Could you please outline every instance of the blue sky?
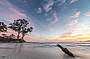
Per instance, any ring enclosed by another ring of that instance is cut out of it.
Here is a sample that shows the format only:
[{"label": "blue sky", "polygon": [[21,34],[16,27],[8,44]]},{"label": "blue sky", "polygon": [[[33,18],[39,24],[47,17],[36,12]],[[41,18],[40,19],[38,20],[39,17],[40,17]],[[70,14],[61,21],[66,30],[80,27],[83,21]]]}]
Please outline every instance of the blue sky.
[{"label": "blue sky", "polygon": [[[65,34],[66,33],[68,33],[72,31],[73,34],[71,35],[74,35],[78,33],[79,34],[83,33],[79,31],[81,31],[80,28],[87,28],[87,30],[89,30],[88,27],[90,24],[89,19],[90,21],[90,0],[0,0],[0,21],[4,21],[7,24],[11,23],[12,21],[13,23],[13,20],[21,18],[23,18],[27,19],[30,23],[30,25],[34,27],[34,29],[31,35],[33,37],[37,37],[34,39],[38,39],[36,41],[44,40],[48,41],[46,40],[52,40]],[[81,26],[79,29],[80,30],[78,30],[74,28],[78,27]],[[87,25],[84,27],[82,26]],[[83,29],[82,31],[84,31]]]}]

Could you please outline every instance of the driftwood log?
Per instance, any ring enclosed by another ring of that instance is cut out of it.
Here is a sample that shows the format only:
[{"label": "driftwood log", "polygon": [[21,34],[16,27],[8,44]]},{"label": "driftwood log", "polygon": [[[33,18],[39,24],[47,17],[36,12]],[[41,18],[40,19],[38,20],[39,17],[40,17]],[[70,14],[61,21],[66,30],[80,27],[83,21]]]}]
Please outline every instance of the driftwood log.
[{"label": "driftwood log", "polygon": [[72,54],[74,53],[71,53],[68,49],[61,46],[62,45],[57,44],[58,47],[66,54],[72,57],[76,57]]}]

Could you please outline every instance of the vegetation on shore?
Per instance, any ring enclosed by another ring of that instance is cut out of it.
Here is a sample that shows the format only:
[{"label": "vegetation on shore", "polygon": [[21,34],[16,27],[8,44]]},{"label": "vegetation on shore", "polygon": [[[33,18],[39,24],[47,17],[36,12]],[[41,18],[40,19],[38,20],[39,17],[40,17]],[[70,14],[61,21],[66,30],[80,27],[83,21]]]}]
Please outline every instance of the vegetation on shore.
[{"label": "vegetation on shore", "polygon": [[0,43],[20,43],[27,42],[24,40],[20,39],[8,38],[4,37],[0,37]]},{"label": "vegetation on shore", "polygon": [[[4,22],[0,22],[0,32],[7,32],[8,27],[9,28],[17,32],[17,39],[15,39],[15,35],[13,34],[12,33],[9,37],[7,36],[5,35],[7,34],[2,34],[2,36],[0,36],[0,42],[25,42],[24,39],[25,35],[29,32],[32,32],[33,28],[34,27],[28,27],[29,22],[27,20],[23,19],[16,19],[18,20],[14,20],[14,22],[9,24],[9,26],[7,26]],[[20,39],[20,34],[22,34],[22,37]]]}]

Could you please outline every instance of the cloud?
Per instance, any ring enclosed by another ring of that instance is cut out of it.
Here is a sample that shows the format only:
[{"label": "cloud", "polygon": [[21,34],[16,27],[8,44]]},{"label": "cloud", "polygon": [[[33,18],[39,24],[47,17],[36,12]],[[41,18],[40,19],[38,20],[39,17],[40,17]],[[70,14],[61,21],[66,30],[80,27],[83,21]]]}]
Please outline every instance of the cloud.
[{"label": "cloud", "polygon": [[[0,13],[0,17],[6,18],[5,19],[6,21],[10,21],[11,22],[16,19],[23,18],[27,18],[27,16],[24,12],[23,14],[20,9],[19,9],[7,0],[1,0],[0,3],[0,11],[3,11],[1,12]],[[3,8],[2,9],[2,7],[3,7]]]},{"label": "cloud", "polygon": [[53,40],[51,40],[55,42],[58,41],[67,41],[69,38],[69,40],[72,39],[71,34],[72,36],[72,32],[68,32],[61,35],[61,36],[56,38]]},{"label": "cloud", "polygon": [[[17,33],[17,32],[9,28],[7,28],[7,32],[1,32],[0,35],[5,34],[7,35],[5,36],[10,36],[12,34],[16,35],[15,36],[16,39],[18,34]],[[21,35],[20,33],[20,37],[21,39]]]},{"label": "cloud", "polygon": [[82,28],[83,26],[83,24],[77,24],[79,25],[75,26],[74,30],[77,30]]},{"label": "cloud", "polygon": [[86,16],[90,16],[90,12],[88,12],[84,15]]},{"label": "cloud", "polygon": [[55,41],[53,42],[58,41],[88,41],[89,40],[90,42],[90,33],[86,34],[80,34],[72,36],[71,34],[67,33],[66,34],[57,38],[51,41]]},{"label": "cloud", "polygon": [[71,26],[78,23],[78,19],[74,20],[72,20],[72,21],[64,25],[68,25]]},{"label": "cloud", "polygon": [[60,6],[66,2],[66,0],[58,0],[55,2],[59,4],[57,5]]},{"label": "cloud", "polygon": [[46,13],[47,12],[48,12],[52,10],[54,5],[54,4],[58,6],[64,5],[63,4],[67,1],[65,0],[43,0],[47,3],[43,4],[43,6],[42,6]]},{"label": "cloud", "polygon": [[80,13],[80,11],[77,12],[73,15],[69,17],[74,18],[75,18],[79,17]]},{"label": "cloud", "polygon": [[[85,41],[89,40],[90,42],[90,31],[84,30],[82,27],[85,25],[81,24],[79,24],[73,28],[73,30],[68,31],[70,32],[65,33],[58,37],[52,40],[55,41]],[[79,31],[84,31],[86,33],[83,33]],[[81,33],[76,32],[78,31]],[[87,26],[85,26],[85,27],[86,27]],[[80,29],[81,29],[82,30],[80,30]],[[90,30],[90,29],[89,28],[89,30]]]},{"label": "cloud", "polygon": [[42,8],[38,8],[37,12],[38,14],[42,13]]},{"label": "cloud", "polygon": [[71,0],[70,4],[71,4],[75,2],[79,0]]},{"label": "cloud", "polygon": [[68,37],[73,34],[71,33],[73,32],[67,32],[69,33],[65,33],[61,36],[59,37],[61,38]]},{"label": "cloud", "polygon": [[53,18],[52,23],[55,23],[59,20],[56,15],[56,12],[53,13]]},{"label": "cloud", "polygon": [[46,12],[50,12],[48,11],[52,10],[52,6],[54,5],[54,1],[50,0],[51,1],[47,1],[49,2],[42,7],[44,8]]}]

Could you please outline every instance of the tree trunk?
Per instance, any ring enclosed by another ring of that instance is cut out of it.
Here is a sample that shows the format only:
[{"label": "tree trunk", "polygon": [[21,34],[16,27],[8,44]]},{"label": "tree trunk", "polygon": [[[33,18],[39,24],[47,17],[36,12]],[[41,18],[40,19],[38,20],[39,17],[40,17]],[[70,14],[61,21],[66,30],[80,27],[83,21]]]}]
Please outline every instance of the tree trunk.
[{"label": "tree trunk", "polygon": [[20,32],[18,31],[17,39],[19,39]]},{"label": "tree trunk", "polygon": [[24,38],[25,34],[23,32],[22,37],[22,41]]}]

